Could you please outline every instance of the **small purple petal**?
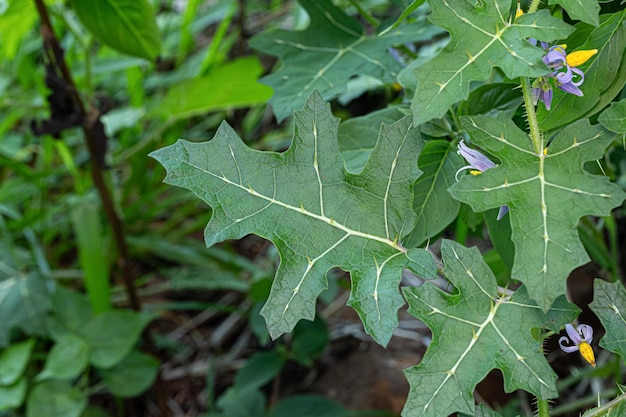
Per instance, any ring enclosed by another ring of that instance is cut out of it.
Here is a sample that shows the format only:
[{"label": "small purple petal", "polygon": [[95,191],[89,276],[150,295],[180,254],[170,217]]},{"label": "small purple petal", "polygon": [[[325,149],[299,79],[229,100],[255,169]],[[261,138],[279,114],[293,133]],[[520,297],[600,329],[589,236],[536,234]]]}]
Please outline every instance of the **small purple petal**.
[{"label": "small purple petal", "polygon": [[565,352],[567,353],[571,353],[576,351],[579,350],[578,345],[568,346],[564,345],[563,343],[567,342],[571,342],[570,341],[567,337],[563,336],[559,339],[559,344],[561,349]]},{"label": "small purple petal", "polygon": [[577,86],[570,82],[571,83],[562,84],[558,86],[558,88],[565,92],[579,96],[583,97],[583,93]]},{"label": "small purple petal", "polygon": [[579,345],[582,341],[582,340],[579,334],[576,330],[572,325],[568,323],[565,327],[567,333],[572,342],[576,345]]},{"label": "small purple petal", "polygon": [[574,74],[579,76],[581,78],[578,80],[574,80],[574,76],[572,76],[572,80],[571,83],[577,86],[580,86],[584,81],[584,75],[583,71],[575,67],[571,67],[571,69]]},{"label": "small purple petal", "polygon": [[538,87],[532,89],[532,95],[533,105],[535,106],[538,104],[541,92],[541,89]]},{"label": "small purple petal", "polygon": [[553,50],[551,49],[542,59],[545,64],[549,67],[554,69],[556,68],[560,68],[566,64],[566,55],[562,49]]},{"label": "small purple petal", "polygon": [[572,67],[566,66],[565,71],[557,72],[555,75],[555,77],[558,82],[558,83],[565,84],[571,82],[573,75],[571,68]]},{"label": "small purple petal", "polygon": [[501,220],[506,214],[509,210],[509,207],[505,205],[500,207],[497,217],[497,221]]},{"label": "small purple petal", "polygon": [[580,324],[577,328],[578,333],[581,335],[584,341],[590,344],[592,342],[593,338],[593,329],[590,325]]},{"label": "small purple petal", "polygon": [[458,154],[460,154],[471,166],[473,168],[481,172],[483,172],[496,166],[493,162],[479,152],[468,147],[461,141],[458,146],[459,146]]},{"label": "small purple petal", "polygon": [[550,87],[550,89],[546,91],[542,91],[541,96],[541,98],[545,105],[546,109],[546,110],[550,110],[553,97],[553,91]]}]

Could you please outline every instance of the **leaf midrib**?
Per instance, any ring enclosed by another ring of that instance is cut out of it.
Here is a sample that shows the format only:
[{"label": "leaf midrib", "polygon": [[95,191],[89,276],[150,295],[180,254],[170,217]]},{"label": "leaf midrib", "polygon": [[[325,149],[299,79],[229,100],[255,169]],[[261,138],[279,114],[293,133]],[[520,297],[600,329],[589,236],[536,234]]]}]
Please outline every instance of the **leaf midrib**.
[{"label": "leaf midrib", "polygon": [[242,190],[253,196],[260,198],[268,202],[315,219],[323,222],[330,226],[340,230],[351,236],[355,236],[370,240],[376,241],[384,244],[402,253],[409,251],[396,242],[389,239],[352,229],[334,220],[330,217],[320,215],[309,211],[302,207],[297,207],[257,192],[250,186],[246,187],[229,179],[224,175],[218,175],[191,163],[185,160],[171,158],[179,162],[189,166],[224,182],[229,185],[233,186]]}]

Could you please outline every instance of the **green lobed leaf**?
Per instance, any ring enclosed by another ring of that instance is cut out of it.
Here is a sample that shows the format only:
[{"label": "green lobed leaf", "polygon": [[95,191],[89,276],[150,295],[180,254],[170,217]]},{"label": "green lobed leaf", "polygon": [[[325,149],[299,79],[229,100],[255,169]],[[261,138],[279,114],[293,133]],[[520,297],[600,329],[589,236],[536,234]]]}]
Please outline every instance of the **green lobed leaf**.
[{"label": "green lobed leaf", "polygon": [[311,21],[309,27],[303,31],[291,31],[281,30],[263,33],[250,40],[250,45],[257,50],[279,57],[282,61],[282,66],[260,81],[274,88],[274,94],[269,101],[273,107],[274,113],[279,121],[290,115],[293,110],[301,107],[312,92],[316,90],[327,100],[334,99],[346,91],[346,86],[351,78],[358,75],[366,75],[379,79],[385,83],[394,83],[401,66],[388,51],[389,47],[407,42],[427,41],[440,29],[424,24],[405,24],[382,35],[366,35],[362,26],[357,20],[348,16],[328,0],[298,0],[307,12]]},{"label": "green lobed leaf", "polygon": [[470,2],[463,0],[444,0],[431,2],[433,13],[430,19],[433,23],[445,28],[451,35],[451,41],[442,52],[433,59],[417,68],[418,83],[411,107],[414,115],[414,123],[420,124],[431,119],[443,116],[453,104],[468,97],[470,82],[480,80],[487,80],[495,66],[499,67],[509,78],[524,77],[535,77],[544,75],[549,71],[541,59],[544,53],[540,48],[533,46],[526,39],[530,37],[550,41],[566,37],[574,29],[559,19],[552,17],[547,10],[524,15],[514,20],[511,14],[511,0],[488,0],[481,2]]},{"label": "green lobed leaf", "polygon": [[457,411],[473,415],[475,406],[472,394],[475,387],[491,370],[497,368],[503,372],[505,392],[511,392],[516,389],[523,389],[541,399],[552,398],[558,395],[555,383],[557,377],[542,353],[541,342],[532,337],[531,328],[547,328],[554,330],[575,318],[580,310],[562,297],[545,313],[529,297],[523,285],[511,296],[499,296],[495,277],[483,260],[477,248],[466,248],[455,242],[444,240],[441,248],[445,275],[458,292],[450,294],[427,282],[419,288],[404,288],[410,313],[425,323],[432,331],[433,339],[419,365],[406,369],[405,374],[411,386],[408,398],[402,416],[407,417],[440,417]]},{"label": "green lobed leaf", "polygon": [[597,0],[550,0],[548,3],[552,5],[557,4],[564,8],[572,19],[579,20],[590,24],[594,26],[599,26],[599,18],[600,6]]},{"label": "green lobed leaf", "polygon": [[611,209],[622,204],[625,194],[620,187],[612,183],[604,176],[592,175],[583,170],[583,163],[601,158],[614,136],[598,125],[591,126],[587,119],[575,122],[558,133],[549,146],[547,154],[535,154],[529,136],[506,117],[490,118],[481,115],[461,118],[463,125],[475,144],[491,153],[501,161],[501,165],[478,176],[466,175],[449,189],[454,197],[468,204],[477,212],[505,205],[509,206],[509,214],[503,220],[509,219],[515,248],[515,256],[512,277],[526,284],[531,297],[546,311],[558,296],[566,292],[566,280],[570,271],[590,260],[578,236],[577,227],[579,219],[584,215],[609,216]]},{"label": "green lobed leaf", "polygon": [[593,302],[589,305],[592,311],[597,315],[606,331],[599,344],[603,348],[616,353],[620,355],[625,363],[626,361],[626,290],[623,284],[619,281],[612,283],[607,282],[597,278],[594,282],[594,297]]},{"label": "green lobed leaf", "polygon": [[418,166],[423,172],[414,185],[414,193],[415,197],[413,208],[417,215],[414,229],[402,240],[407,247],[415,247],[420,245],[443,230],[457,217],[461,204],[446,191],[455,181],[455,174],[463,165],[463,160],[457,153],[451,142],[444,140],[434,140],[427,143],[418,158]]},{"label": "green lobed leaf", "polygon": [[75,11],[83,24],[100,40],[107,45],[121,52],[153,61],[159,53],[161,45],[160,37],[156,23],[154,13],[149,3],[145,0],[70,0]]},{"label": "green lobed leaf", "polygon": [[[586,41],[576,49],[581,50],[598,49],[598,53],[592,57],[579,68],[584,71],[585,77],[584,83],[580,87],[585,97],[580,97],[564,92],[557,88],[553,90],[553,99],[550,112],[542,105],[538,106],[537,113],[540,128],[544,130],[552,130],[586,117],[590,117],[600,111],[618,95],[626,83],[626,26],[623,22],[626,18],[626,9],[622,12],[613,14],[601,22],[600,26],[591,31]],[[577,32],[572,36],[577,37]],[[569,52],[574,52],[573,47]]]},{"label": "green lobed leaf", "polygon": [[292,330],[300,319],[314,319],[316,298],[327,286],[326,272],[335,266],[351,273],[352,289],[349,303],[359,314],[368,333],[385,346],[397,324],[397,310],[404,302],[398,290],[402,269],[407,268],[422,276],[433,277],[436,269],[433,260],[426,251],[419,249],[407,250],[397,242],[413,224],[411,185],[419,175],[415,161],[422,145],[418,130],[414,128],[408,116],[392,125],[383,125],[378,142],[362,172],[358,174],[346,173],[337,142],[338,120],[331,115],[329,106],[318,93],[313,93],[302,110],[294,113],[294,137],[291,147],[284,153],[260,152],[248,148],[227,124],[223,122],[212,141],[193,143],[181,140],[173,145],[151,153],[167,170],[165,182],[191,190],[213,208],[213,215],[205,230],[205,239],[208,246],[227,239],[236,239],[252,233],[272,241],[278,249],[281,260],[268,300],[262,311],[273,339]]},{"label": "green lobed leaf", "polygon": [[606,128],[611,131],[617,133],[622,134],[626,133],[626,99],[611,104],[609,108],[602,112],[598,119],[601,124]]}]

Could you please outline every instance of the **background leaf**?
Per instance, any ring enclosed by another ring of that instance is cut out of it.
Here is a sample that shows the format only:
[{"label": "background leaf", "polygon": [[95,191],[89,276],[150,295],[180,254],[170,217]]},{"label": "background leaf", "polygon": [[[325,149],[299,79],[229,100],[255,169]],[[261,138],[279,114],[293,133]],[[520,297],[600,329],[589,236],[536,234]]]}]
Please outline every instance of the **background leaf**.
[{"label": "background leaf", "polygon": [[[164,97],[152,111],[153,115],[159,115],[171,122],[177,120],[188,118],[205,114],[212,111],[248,107],[266,102],[271,97],[271,88],[258,83],[257,79],[262,72],[262,67],[256,57],[247,57],[231,61],[220,66],[210,69],[207,74],[200,77],[184,81],[168,90]],[[215,88],[217,84],[221,88]]]},{"label": "background leaf", "polygon": [[90,361],[94,366],[105,369],[111,368],[120,362],[132,349],[142,332],[145,326],[153,319],[152,315],[135,313],[130,311],[116,311],[112,310],[101,314],[91,319],[80,332],[91,348],[90,353]]},{"label": "background leaf", "polygon": [[66,380],[70,380],[76,377],[85,370],[89,362],[89,346],[84,339],[75,334],[69,333],[59,339],[48,353],[43,370],[37,377],[38,380],[49,379]]},{"label": "background leaf", "polygon": [[268,417],[292,417],[297,415],[299,417],[346,417],[355,416],[354,413],[340,405],[326,398],[315,395],[294,395],[281,399],[270,411]]},{"label": "background leaf", "polygon": [[27,379],[25,377],[21,377],[18,381],[11,385],[7,386],[0,386],[0,411],[12,409],[20,407],[23,403],[25,399],[28,385]]},{"label": "background leaf", "polygon": [[47,281],[34,272],[23,275],[17,275],[0,280],[2,284],[0,288],[0,314],[3,318],[0,322],[0,347],[7,346],[10,340],[10,330],[18,328],[32,335],[44,335],[46,331],[45,326],[45,317],[51,305],[51,298],[50,289]]},{"label": "background leaf", "polygon": [[566,280],[570,271],[590,260],[578,236],[577,226],[581,216],[588,215],[609,215],[612,208],[621,204],[625,195],[620,187],[609,182],[607,177],[588,174],[582,167],[584,162],[601,158],[607,146],[611,143],[614,136],[597,125],[591,126],[587,120],[581,120],[566,127],[552,140],[546,155],[535,155],[530,138],[509,119],[505,117],[494,119],[479,115],[461,118],[463,125],[472,139],[472,143],[490,152],[501,161],[501,165],[476,176],[466,175],[449,189],[453,196],[468,204],[477,212],[505,205],[509,206],[509,213],[502,221],[510,220],[515,253],[512,276],[526,284],[531,297],[546,311],[558,296],[566,292]]},{"label": "background leaf", "polygon": [[384,125],[368,163],[359,175],[346,173],[337,142],[337,120],[319,94],[313,93],[303,109],[295,113],[294,139],[289,150],[282,154],[255,151],[247,147],[228,125],[223,123],[211,142],[193,143],[180,140],[175,144],[150,154],[167,168],[167,183],[190,189],[212,207],[213,215],[204,233],[207,245],[253,233],[272,241],[280,253],[281,261],[269,298],[262,311],[273,338],[291,330],[300,319],[314,319],[316,298],[327,286],[326,272],[336,265],[351,274],[352,288],[349,304],[358,312],[368,333],[385,346],[397,324],[397,310],[404,302],[398,291],[402,268],[409,268],[421,276],[434,277],[435,265],[429,254],[419,249],[407,251],[397,242],[413,224],[411,185],[419,174],[415,161],[423,143],[408,116],[390,126]]},{"label": "background leaf", "polygon": [[[592,57],[581,67],[585,75],[585,81],[580,87],[584,94],[584,98],[566,93],[557,88],[553,90],[554,94],[551,110],[547,111],[543,105],[537,107],[537,117],[542,130],[552,130],[586,117],[590,117],[600,111],[618,95],[626,83],[626,26],[624,22],[626,11],[609,15],[603,20],[598,28],[593,29],[582,45],[576,47],[578,41],[567,39],[566,42],[570,53],[577,49],[583,50],[592,49],[598,49],[598,53]],[[573,36],[578,40],[581,35],[577,32]]]},{"label": "background leaf", "polygon": [[56,381],[43,381],[34,386],[28,396],[26,410],[26,417],[56,416],[71,417],[79,417],[87,405],[87,398],[84,394],[73,388],[68,383]]},{"label": "background leaf", "polygon": [[611,104],[610,107],[603,111],[599,118],[600,123],[609,130],[616,133],[622,134],[626,133],[626,99]]},{"label": "background leaf", "polygon": [[30,359],[31,354],[35,343],[35,339],[29,339],[24,341],[12,344],[0,353],[0,385],[5,386],[11,385],[18,381],[22,376]]},{"label": "background leaf", "polygon": [[526,14],[515,20],[510,16],[511,4],[510,0],[488,0],[476,3],[460,0],[431,1],[433,12],[430,19],[435,24],[445,28],[451,35],[451,41],[442,52],[430,61],[417,68],[418,83],[411,107],[416,125],[434,118],[442,117],[451,105],[468,97],[470,81],[487,80],[496,64],[510,79],[522,76],[535,77],[546,74],[547,68],[541,59],[544,53],[540,48],[532,46],[526,39],[530,37],[547,41],[551,41],[569,35],[574,29],[561,20],[553,17],[545,10],[530,14]]},{"label": "background leaf", "polygon": [[456,411],[473,415],[475,406],[472,393],[476,385],[494,368],[500,369],[504,377],[505,390],[509,392],[521,388],[542,399],[557,397],[555,382],[557,377],[541,352],[541,343],[531,335],[531,328],[547,328],[558,331],[559,327],[575,318],[580,310],[561,297],[545,315],[536,304],[530,300],[524,287],[519,288],[511,297],[498,296],[496,280],[488,266],[484,262],[477,248],[466,248],[455,242],[444,240],[442,247],[442,255],[445,266],[445,275],[458,291],[451,294],[443,291],[427,282],[421,287],[404,289],[410,313],[424,322],[432,330],[433,340],[419,365],[406,369],[405,373],[411,387],[403,413],[404,417],[424,417],[449,415]]},{"label": "background leaf", "polygon": [[594,282],[594,297],[593,301],[590,305],[591,310],[597,315],[606,331],[599,344],[603,348],[619,354],[626,363],[626,290],[620,281],[610,283],[597,278]]},{"label": "background leaf", "polygon": [[123,398],[127,398],[134,397],[142,393],[150,387],[155,381],[159,368],[159,361],[155,358],[147,354],[134,350],[113,368],[100,371],[104,382],[109,390],[116,396]]},{"label": "background leaf", "polygon": [[11,0],[0,16],[0,56],[8,60],[14,59],[18,52],[21,44],[24,37],[33,26],[37,19],[37,14],[35,6],[33,2],[29,0]]},{"label": "background leaf", "polygon": [[404,116],[402,112],[396,107],[391,107],[372,112],[360,117],[354,117],[342,122],[338,130],[338,136],[339,146],[347,168],[349,172],[358,173],[363,169],[372,151],[376,144],[382,123],[391,124],[396,122]]},{"label": "background leaf", "polygon": [[325,100],[331,100],[345,92],[348,81],[355,75],[368,75],[389,84],[395,82],[401,66],[388,51],[389,47],[407,42],[424,41],[429,40],[440,29],[421,23],[401,26],[382,35],[366,35],[363,28],[357,20],[350,17],[337,8],[328,0],[298,0],[306,10],[311,20],[309,27],[303,31],[289,31],[281,30],[264,33],[251,39],[250,44],[255,49],[282,58],[282,67],[260,80],[274,89],[274,94],[269,101],[272,105],[276,118],[280,121],[302,106],[313,90],[317,90]]},{"label": "background leaf", "polygon": [[84,25],[100,40],[107,45],[121,52],[153,61],[159,53],[161,45],[160,36],[156,24],[153,10],[146,0],[70,0],[76,13]]},{"label": "background leaf", "polygon": [[590,24],[594,26],[599,26],[599,18],[600,6],[597,0],[549,0],[549,5],[557,4],[564,8],[572,19],[579,20]]},{"label": "background leaf", "polygon": [[510,83],[487,83],[471,91],[467,100],[460,103],[457,112],[460,115],[473,115],[477,114],[496,115],[500,112],[510,117],[512,117],[523,102],[523,98],[518,84]]},{"label": "background leaf", "polygon": [[451,196],[446,190],[455,182],[455,174],[463,165],[463,160],[456,152],[456,148],[451,142],[444,140],[434,140],[428,142],[420,154],[418,160],[418,166],[423,172],[414,185],[414,193],[415,197],[413,206],[417,216],[414,229],[402,240],[407,247],[415,247],[420,245],[443,230],[456,218],[459,212],[460,203]]}]

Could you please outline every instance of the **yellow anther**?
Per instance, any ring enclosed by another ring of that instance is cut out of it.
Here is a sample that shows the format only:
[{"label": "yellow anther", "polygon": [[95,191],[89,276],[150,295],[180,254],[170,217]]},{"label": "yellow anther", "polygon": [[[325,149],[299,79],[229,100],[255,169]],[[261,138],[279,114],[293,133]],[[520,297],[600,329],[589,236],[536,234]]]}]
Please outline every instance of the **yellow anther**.
[{"label": "yellow anther", "polygon": [[545,147],[543,150],[543,154],[544,156],[548,154],[548,147]]},{"label": "yellow anther", "polygon": [[478,170],[469,170],[469,173],[472,175],[477,176],[475,175],[480,175],[482,172]]},{"label": "yellow anther", "polygon": [[582,341],[579,345],[579,350],[581,355],[592,367],[596,366],[594,353],[592,348],[589,344],[584,341]]},{"label": "yellow anther", "polygon": [[583,64],[598,52],[597,48],[590,50],[583,50],[577,51],[567,54],[566,58],[567,64],[571,67],[576,67]]}]

